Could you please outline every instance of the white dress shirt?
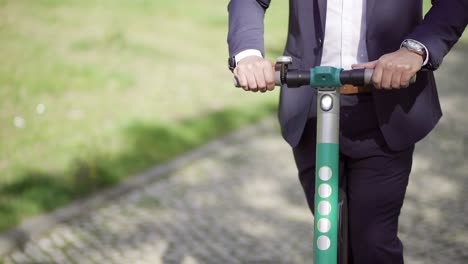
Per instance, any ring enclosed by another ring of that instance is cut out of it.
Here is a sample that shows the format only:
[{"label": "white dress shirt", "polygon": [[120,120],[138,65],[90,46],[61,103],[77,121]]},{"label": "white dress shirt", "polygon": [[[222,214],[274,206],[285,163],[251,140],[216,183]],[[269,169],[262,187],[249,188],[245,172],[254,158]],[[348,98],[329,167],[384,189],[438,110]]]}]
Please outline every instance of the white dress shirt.
[{"label": "white dress shirt", "polygon": [[[352,64],[368,62],[368,58],[366,42],[366,0],[328,0],[326,12],[326,21],[324,41],[321,64],[323,66],[331,66],[346,69],[351,69]],[[261,51],[253,49],[247,49],[234,56],[237,63],[242,59],[249,56],[257,56],[262,57]],[[423,66],[428,62],[429,54],[426,47],[426,57]]]},{"label": "white dress shirt", "polygon": [[351,64],[368,62],[367,48],[366,43],[366,0],[328,0],[327,3],[325,32],[324,41],[321,64],[323,66],[331,66],[346,69],[351,69]]}]

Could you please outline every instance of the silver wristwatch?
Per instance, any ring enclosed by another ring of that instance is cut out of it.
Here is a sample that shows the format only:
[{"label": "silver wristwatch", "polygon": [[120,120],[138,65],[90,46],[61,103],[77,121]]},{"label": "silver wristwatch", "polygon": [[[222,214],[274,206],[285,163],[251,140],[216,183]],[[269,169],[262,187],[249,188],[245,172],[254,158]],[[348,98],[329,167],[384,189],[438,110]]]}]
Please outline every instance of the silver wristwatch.
[{"label": "silver wristwatch", "polygon": [[402,42],[401,47],[403,47],[410,51],[411,52],[415,53],[423,57],[423,61],[425,61],[426,57],[427,56],[425,47],[420,43],[417,41],[411,39],[407,39]]}]

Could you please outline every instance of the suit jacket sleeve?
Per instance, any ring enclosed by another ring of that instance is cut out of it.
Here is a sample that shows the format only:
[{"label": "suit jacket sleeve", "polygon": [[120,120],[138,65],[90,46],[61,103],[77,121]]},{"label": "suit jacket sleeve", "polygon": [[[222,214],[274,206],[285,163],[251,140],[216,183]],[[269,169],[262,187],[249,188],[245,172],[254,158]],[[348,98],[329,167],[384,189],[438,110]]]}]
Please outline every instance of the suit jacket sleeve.
[{"label": "suit jacket sleeve", "polygon": [[229,55],[234,56],[243,50],[252,49],[260,50],[263,56],[264,54],[264,19],[265,11],[268,7],[270,3],[270,0],[231,0],[228,5],[229,19],[229,28],[228,37]]},{"label": "suit jacket sleeve", "polygon": [[430,55],[428,64],[425,66],[431,70],[436,70],[442,62],[443,58],[449,51],[461,36],[468,22],[468,1],[464,0],[432,0],[432,7],[426,15],[423,20],[407,38],[416,40],[424,44],[428,50]]}]

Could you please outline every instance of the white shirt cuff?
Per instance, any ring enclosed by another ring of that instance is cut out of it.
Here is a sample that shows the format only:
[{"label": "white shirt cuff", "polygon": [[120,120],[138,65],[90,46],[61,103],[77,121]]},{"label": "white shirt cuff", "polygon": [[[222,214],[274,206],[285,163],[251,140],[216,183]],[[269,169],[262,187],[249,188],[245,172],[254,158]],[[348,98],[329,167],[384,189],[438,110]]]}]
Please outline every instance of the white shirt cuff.
[{"label": "white shirt cuff", "polygon": [[260,51],[255,49],[248,49],[241,52],[236,55],[235,56],[236,63],[237,63],[241,60],[249,56],[254,56],[263,57]]},{"label": "white shirt cuff", "polygon": [[[423,47],[424,47],[426,54],[425,60],[424,61],[422,65],[423,66],[424,66],[428,63],[429,59],[429,52],[426,46],[420,42],[413,39],[410,40],[413,41],[419,44]],[[401,46],[400,47],[401,49]]]}]

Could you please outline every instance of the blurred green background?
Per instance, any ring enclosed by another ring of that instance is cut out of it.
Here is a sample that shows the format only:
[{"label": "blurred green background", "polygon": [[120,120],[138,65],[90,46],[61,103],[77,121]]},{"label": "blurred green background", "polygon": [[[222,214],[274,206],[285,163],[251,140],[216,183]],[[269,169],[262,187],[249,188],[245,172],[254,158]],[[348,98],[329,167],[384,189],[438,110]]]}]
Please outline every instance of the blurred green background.
[{"label": "blurred green background", "polygon": [[[278,92],[263,94],[245,93],[232,87],[232,76],[227,69],[227,0],[99,0],[0,0],[0,231],[18,224],[23,219],[64,205],[77,198],[118,183],[129,176],[171,159],[180,154],[220,136],[275,112],[277,105]],[[274,1],[267,14],[265,39],[267,56],[273,59],[282,52],[286,35],[288,6],[286,1]]]}]

